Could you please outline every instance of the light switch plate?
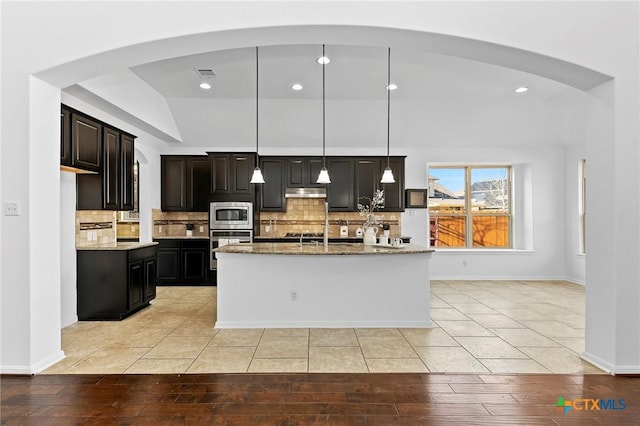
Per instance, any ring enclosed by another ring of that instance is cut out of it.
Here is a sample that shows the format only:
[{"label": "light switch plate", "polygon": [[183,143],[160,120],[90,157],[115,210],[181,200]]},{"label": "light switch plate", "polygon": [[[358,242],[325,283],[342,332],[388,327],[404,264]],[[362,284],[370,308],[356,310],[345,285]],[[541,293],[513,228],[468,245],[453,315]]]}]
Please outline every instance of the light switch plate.
[{"label": "light switch plate", "polygon": [[20,214],[20,202],[18,201],[5,201],[4,206],[4,215],[7,216],[19,216]]}]

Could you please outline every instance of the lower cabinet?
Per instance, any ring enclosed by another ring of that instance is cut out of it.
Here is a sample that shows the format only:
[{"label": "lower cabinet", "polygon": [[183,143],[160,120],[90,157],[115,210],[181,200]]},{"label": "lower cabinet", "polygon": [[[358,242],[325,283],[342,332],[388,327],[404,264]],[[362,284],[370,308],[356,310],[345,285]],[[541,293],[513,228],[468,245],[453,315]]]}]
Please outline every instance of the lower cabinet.
[{"label": "lower cabinet", "polygon": [[150,301],[154,299],[156,294],[156,257],[157,245],[127,250],[88,250],[78,249],[77,254],[77,311],[79,320],[120,320],[149,305]]},{"label": "lower cabinet", "polygon": [[209,268],[209,239],[156,239],[159,244],[158,248],[157,267],[157,282],[161,285],[210,285],[215,283],[215,276]]}]

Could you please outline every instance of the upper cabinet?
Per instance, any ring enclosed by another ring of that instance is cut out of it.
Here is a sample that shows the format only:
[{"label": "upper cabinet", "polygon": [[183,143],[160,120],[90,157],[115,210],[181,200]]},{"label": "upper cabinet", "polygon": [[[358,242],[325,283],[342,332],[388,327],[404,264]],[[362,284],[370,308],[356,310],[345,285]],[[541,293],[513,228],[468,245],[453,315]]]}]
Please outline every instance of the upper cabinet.
[{"label": "upper cabinet", "polygon": [[287,187],[293,188],[316,187],[323,187],[325,184],[318,184],[316,181],[322,167],[322,157],[285,157],[286,164],[285,165],[286,181]]},{"label": "upper cabinet", "polygon": [[[134,143],[135,137],[120,131],[104,123],[63,106],[61,114],[61,165],[73,167],[75,169],[89,170],[98,173],[86,174],[78,174],[76,178],[77,188],[77,210],[132,210],[134,206]],[[71,162],[67,161],[71,156]]]},{"label": "upper cabinet", "polygon": [[329,157],[326,161],[328,172],[332,183],[327,185],[327,200],[330,211],[354,211],[356,206],[354,194],[354,159],[346,157]]},{"label": "upper cabinet", "polygon": [[71,132],[72,162],[71,166],[95,172],[100,172],[102,167],[102,126],[98,121],[72,112],[71,117]]},{"label": "upper cabinet", "polygon": [[172,156],[161,156],[161,210],[166,211],[208,211],[209,203],[209,187],[210,173],[209,160],[207,156]]},{"label": "upper cabinet", "polygon": [[102,132],[103,124],[96,120],[70,108],[62,105],[60,116],[61,120],[60,149],[60,162],[61,166],[69,167],[81,171],[95,172],[97,173],[101,172],[102,168],[103,155],[102,150]]},{"label": "upper cabinet", "polygon": [[260,166],[266,183],[259,185],[258,191],[259,197],[258,210],[268,212],[284,212],[286,208],[285,192],[286,184],[285,175],[286,177],[286,169],[287,159],[279,157],[260,157]]},{"label": "upper cabinet", "polygon": [[384,190],[385,200],[385,206],[379,211],[395,212],[404,210],[404,157],[390,157],[389,164],[392,170],[396,182],[388,184],[379,183],[384,170],[387,166],[387,157],[366,157],[355,159],[355,191],[356,203],[368,204],[376,190]]},{"label": "upper cabinet", "polygon": [[380,184],[383,169],[387,167],[387,157],[326,157],[326,164],[332,183],[327,185],[315,183],[323,163],[321,157],[285,157],[265,156],[260,158],[260,166],[266,183],[258,186],[258,211],[286,211],[285,188],[316,187],[327,187],[327,200],[330,211],[356,211],[358,202],[367,201],[360,197],[373,198],[374,191],[382,188],[385,192],[385,207],[380,211],[395,212],[404,210],[404,157],[390,157],[390,163],[396,182],[392,184]]},{"label": "upper cabinet", "polygon": [[256,153],[249,153],[208,152],[211,175],[210,194],[210,201],[234,201],[255,202],[255,185],[250,183],[251,177],[256,165]]}]

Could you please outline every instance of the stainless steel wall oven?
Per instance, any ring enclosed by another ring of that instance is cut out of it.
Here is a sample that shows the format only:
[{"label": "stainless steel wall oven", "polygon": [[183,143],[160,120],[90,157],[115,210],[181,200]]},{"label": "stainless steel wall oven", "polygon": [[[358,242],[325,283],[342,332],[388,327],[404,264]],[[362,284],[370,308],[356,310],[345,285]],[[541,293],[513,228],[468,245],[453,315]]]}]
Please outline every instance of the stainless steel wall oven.
[{"label": "stainless steel wall oven", "polygon": [[248,202],[211,202],[209,213],[210,243],[210,270],[217,270],[217,261],[213,250],[220,246],[233,243],[249,243],[253,242],[253,231],[254,215],[253,204]]}]

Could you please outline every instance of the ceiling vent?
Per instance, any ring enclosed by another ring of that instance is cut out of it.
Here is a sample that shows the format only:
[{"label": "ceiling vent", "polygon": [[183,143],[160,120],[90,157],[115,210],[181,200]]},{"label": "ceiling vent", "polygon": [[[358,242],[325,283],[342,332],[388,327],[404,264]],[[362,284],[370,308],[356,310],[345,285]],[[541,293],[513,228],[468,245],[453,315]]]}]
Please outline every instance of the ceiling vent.
[{"label": "ceiling vent", "polygon": [[197,68],[196,71],[201,78],[212,78],[216,77],[216,73],[212,69],[208,68]]}]

